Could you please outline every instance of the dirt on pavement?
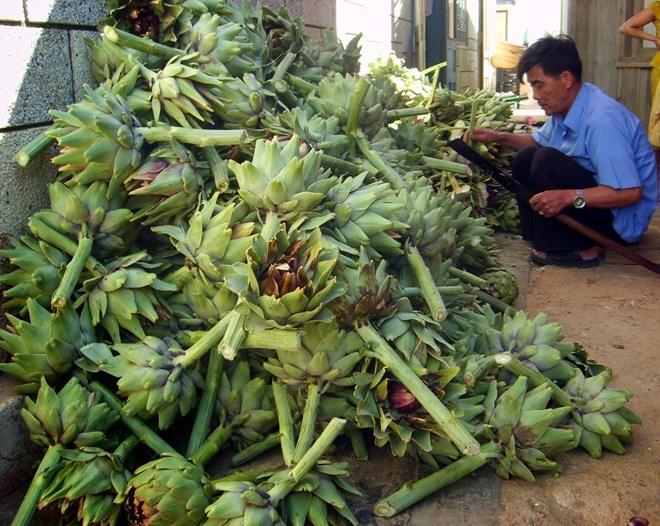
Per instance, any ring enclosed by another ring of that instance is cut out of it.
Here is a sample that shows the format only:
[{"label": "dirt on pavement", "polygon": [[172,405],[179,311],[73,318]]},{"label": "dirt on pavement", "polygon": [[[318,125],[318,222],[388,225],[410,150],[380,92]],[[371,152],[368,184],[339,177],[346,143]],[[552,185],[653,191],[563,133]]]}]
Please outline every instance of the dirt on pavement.
[{"label": "dirt on pavement", "polygon": [[[622,457],[606,451],[601,459],[593,459],[580,449],[560,457],[567,469],[556,479],[540,476],[537,483],[532,485],[519,480],[506,481],[501,487],[501,506],[498,525],[571,526],[624,526],[632,516],[644,517],[652,524],[660,524],[660,440],[657,429],[660,392],[660,277],[639,266],[627,264],[607,253],[604,264],[594,269],[563,269],[551,267],[535,267],[530,269],[525,309],[529,314],[546,313],[549,319],[561,324],[566,339],[580,343],[589,351],[590,357],[610,367],[614,374],[610,385],[635,393],[628,406],[642,418],[642,425],[633,426],[635,440]],[[653,232],[645,240],[646,252],[656,258],[660,252],[660,230],[655,224]],[[652,243],[658,250],[650,250]]]}]

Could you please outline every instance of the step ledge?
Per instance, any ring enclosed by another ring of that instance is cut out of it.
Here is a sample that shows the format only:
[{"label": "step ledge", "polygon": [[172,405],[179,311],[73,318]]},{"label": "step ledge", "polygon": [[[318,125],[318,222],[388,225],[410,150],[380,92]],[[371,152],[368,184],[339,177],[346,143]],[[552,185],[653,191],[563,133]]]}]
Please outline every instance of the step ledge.
[{"label": "step ledge", "polygon": [[23,406],[23,396],[15,393],[15,389],[21,382],[9,375],[0,372],[0,423],[0,444],[2,444],[2,452],[0,456],[0,499],[14,491],[32,477],[34,468],[42,453],[39,447],[29,441],[29,434],[21,416],[21,410]]}]

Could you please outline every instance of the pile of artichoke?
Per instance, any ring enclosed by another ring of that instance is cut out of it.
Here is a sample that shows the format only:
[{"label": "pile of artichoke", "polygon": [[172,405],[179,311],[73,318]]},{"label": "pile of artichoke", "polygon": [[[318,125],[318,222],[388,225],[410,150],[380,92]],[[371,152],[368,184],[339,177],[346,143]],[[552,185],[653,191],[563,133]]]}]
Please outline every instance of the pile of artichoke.
[{"label": "pile of artichoke", "polygon": [[[0,348],[10,357],[0,370],[18,378],[26,403],[23,415],[32,440],[44,447],[44,457],[13,524],[28,525],[42,507],[59,511],[64,525],[358,524],[349,506],[361,492],[349,483],[347,465],[332,458],[336,437],[345,436],[357,458],[364,459],[374,447],[386,447],[397,457],[410,456],[438,472],[375,505],[374,514],[391,515],[486,463],[501,476],[533,480],[537,472],[561,473],[554,455],[579,447],[598,458],[604,449],[622,454],[639,419],[626,405],[632,393],[609,386],[610,369],[591,360],[579,344],[565,341],[560,327],[542,315],[532,318],[511,306],[517,294],[516,280],[499,267],[493,231],[456,178],[468,176],[469,168],[449,158],[443,139],[455,123],[442,124],[442,112],[455,119],[467,105],[410,70],[417,87],[403,89],[384,68],[359,76],[359,36],[344,46],[330,30],[320,42],[306,35],[304,21],[287,12],[226,0],[107,0],[109,15],[92,46],[98,85],[65,111],[54,111],[51,128],[21,152],[28,161],[53,142],[58,176],[50,187],[51,207],[32,214],[27,232],[2,250],[10,270],[0,277],[8,323],[0,332]],[[483,91],[468,105],[493,123],[504,105]],[[260,454],[279,449],[280,465],[259,464]]]}]

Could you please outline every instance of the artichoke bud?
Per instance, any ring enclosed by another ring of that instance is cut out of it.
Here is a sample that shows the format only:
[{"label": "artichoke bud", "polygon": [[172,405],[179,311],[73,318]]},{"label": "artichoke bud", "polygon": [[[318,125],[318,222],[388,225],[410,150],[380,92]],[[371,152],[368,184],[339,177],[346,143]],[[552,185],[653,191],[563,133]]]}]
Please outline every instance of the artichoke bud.
[{"label": "artichoke bud", "polygon": [[183,526],[195,526],[202,523],[206,518],[205,509],[211,502],[211,487],[208,478],[201,467],[176,454],[163,454],[161,458],[138,467],[129,482],[126,491],[126,505],[129,515],[129,524],[179,524]]},{"label": "artichoke bud", "polygon": [[98,207],[90,213],[87,223],[91,231],[94,232],[100,229],[101,225],[103,222],[106,214],[106,210],[102,207]]}]

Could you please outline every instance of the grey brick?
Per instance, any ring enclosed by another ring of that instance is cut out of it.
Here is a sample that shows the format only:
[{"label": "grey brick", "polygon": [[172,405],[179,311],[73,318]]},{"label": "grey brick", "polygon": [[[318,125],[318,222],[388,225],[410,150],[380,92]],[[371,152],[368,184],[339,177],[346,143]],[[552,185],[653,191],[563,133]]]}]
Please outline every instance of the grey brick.
[{"label": "grey brick", "polygon": [[93,58],[93,52],[85,38],[95,40],[100,38],[100,33],[93,31],[71,31],[71,48],[73,79],[75,100],[79,101],[83,99],[85,94],[84,87],[87,84],[94,89],[98,84],[93,74],[92,62]]},{"label": "grey brick", "polygon": [[302,3],[302,16],[307,25],[326,28],[335,28],[335,7],[334,2],[309,2],[307,1]]},{"label": "grey brick", "polygon": [[51,108],[65,109],[73,100],[70,52],[67,32],[60,30],[49,30],[21,27],[5,27],[0,34],[0,69],[3,73],[3,80],[0,84],[0,129],[10,126],[38,124],[52,120],[48,113]]},{"label": "grey brick", "polygon": [[276,12],[278,12],[280,7],[285,6],[286,2],[283,0],[262,0],[262,6],[267,7]]},{"label": "grey brick", "polygon": [[47,22],[87,26],[96,26],[98,22],[107,16],[107,11],[102,0],[54,0],[54,2],[46,2],[42,0],[26,0],[27,12],[27,18],[29,22],[38,23],[43,23]]},{"label": "grey brick", "polygon": [[42,127],[28,130],[0,133],[0,211],[0,238],[9,235],[17,235],[27,232],[27,221],[32,213],[49,205],[47,186],[55,178],[56,168],[51,162],[52,155],[56,150],[52,148],[43,152],[26,168],[22,168],[15,162],[14,157],[20,148],[47,128]]},{"label": "grey brick", "polygon": [[289,11],[293,17],[298,17],[302,16],[302,0],[286,0],[286,6]]},{"label": "grey brick", "polygon": [[3,0],[0,3],[0,20],[11,21],[24,21],[24,16],[23,5],[22,0]]}]

